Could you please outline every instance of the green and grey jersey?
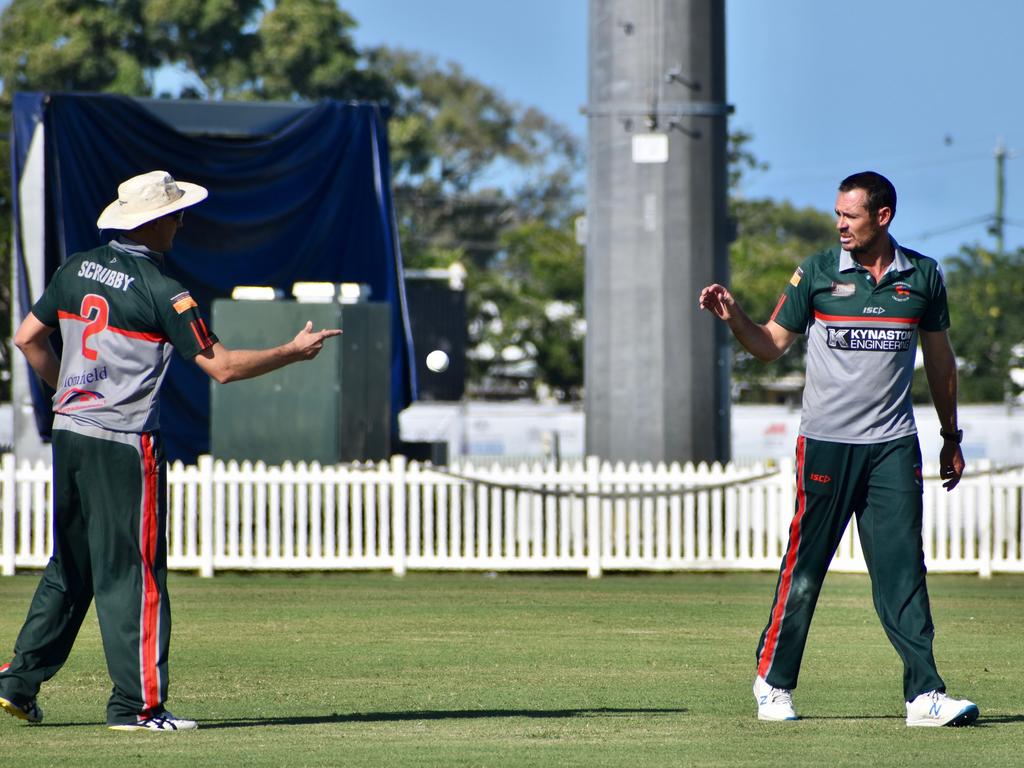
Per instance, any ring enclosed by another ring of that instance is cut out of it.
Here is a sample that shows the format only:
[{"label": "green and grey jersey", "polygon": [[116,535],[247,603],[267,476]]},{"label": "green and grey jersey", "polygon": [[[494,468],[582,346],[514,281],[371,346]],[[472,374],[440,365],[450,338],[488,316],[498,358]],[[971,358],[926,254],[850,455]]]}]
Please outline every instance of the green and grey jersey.
[{"label": "green and grey jersey", "polygon": [[938,264],[932,259],[893,243],[896,257],[878,284],[847,252],[835,247],[810,257],[796,270],[771,316],[774,321],[791,332],[808,334],[806,373],[800,433],[807,437],[820,440],[864,444],[886,441],[917,433],[910,394],[917,346],[917,329],[932,332],[948,329],[949,321],[945,284]]},{"label": "green and grey jersey", "polygon": [[72,256],[56,273],[31,313],[46,326],[59,327],[63,343],[58,386],[53,401],[54,427],[73,430],[96,427],[117,432],[145,432],[159,428],[159,391],[174,348],[187,360],[216,343],[189,292],[162,272],[162,255],[130,241],[112,241],[104,246]]}]

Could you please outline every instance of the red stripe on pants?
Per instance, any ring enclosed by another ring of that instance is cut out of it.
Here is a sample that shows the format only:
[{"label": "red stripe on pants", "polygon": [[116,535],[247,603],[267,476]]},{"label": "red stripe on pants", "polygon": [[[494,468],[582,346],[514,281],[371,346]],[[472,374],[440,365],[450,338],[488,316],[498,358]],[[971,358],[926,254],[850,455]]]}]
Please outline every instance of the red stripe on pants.
[{"label": "red stripe on pants", "polygon": [[140,544],[143,578],[143,600],[141,624],[140,653],[142,689],[144,708],[147,712],[161,703],[157,658],[158,654],[160,593],[154,577],[154,564],[156,556],[158,528],[158,470],[151,435],[143,433],[141,441],[144,471],[144,482],[140,529]]},{"label": "red stripe on pants", "polygon": [[773,662],[779,635],[784,617],[800,542],[800,526],[805,509],[804,464],[805,438],[799,435],[797,443],[796,469],[797,487],[797,498],[796,513],[790,527],[790,539],[785,563],[779,585],[776,602],[758,666],[758,675],[766,679]]}]

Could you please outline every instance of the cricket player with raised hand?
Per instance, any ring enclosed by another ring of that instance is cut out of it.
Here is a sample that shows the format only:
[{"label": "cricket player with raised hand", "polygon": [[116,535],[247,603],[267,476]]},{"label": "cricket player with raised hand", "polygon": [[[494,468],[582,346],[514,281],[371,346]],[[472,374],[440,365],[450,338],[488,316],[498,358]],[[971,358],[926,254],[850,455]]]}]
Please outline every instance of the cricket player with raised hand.
[{"label": "cricket player with raised hand", "polygon": [[[317,356],[325,340],[342,332],[337,329],[314,331],[310,322],[290,341],[274,348],[236,351],[223,346],[209,329],[188,290],[164,273],[164,264],[187,209],[208,197],[205,187],[176,180],[163,170],[132,177],[118,186],[118,197],[100,215],[96,225],[117,235],[99,248],[71,256],[58,270],[17,331],[13,340],[38,375],[53,389],[53,481],[54,547],[15,645],[13,660],[0,668],[0,708],[28,723],[42,722],[43,713],[36,699],[41,686],[63,666],[94,597],[112,689],[105,718],[110,729],[170,732],[196,729],[196,722],[173,715],[164,705],[168,695],[168,652],[171,618],[166,581],[166,466],[160,440],[158,396],[173,350],[221,383],[254,377]],[[59,328],[63,344],[59,360],[48,338]]]},{"label": "cricket player with raised hand", "polygon": [[796,456],[796,505],[769,619],[757,648],[754,693],[761,721],[797,720],[793,698],[811,619],[828,566],[852,516],[856,516],[858,533],[871,580],[874,604],[886,634],[904,664],[903,686],[907,726],[956,726],[974,723],[980,712],[974,702],[949,696],[931,653],[934,635],[922,543],[923,488],[921,455],[911,401],[911,386],[918,340],[943,442],[938,462],[945,489],[953,491],[966,466],[960,447],[963,434],[957,423],[957,371],[948,335],[949,317],[944,280],[937,262],[897,243],[888,232],[896,210],[896,190],[886,177],[868,170],[843,179],[834,205],[839,245],[808,258],[795,270],[770,319],[762,325],[751,320],[724,285],[711,284],[700,292],[699,305],[726,323],[739,342],[758,359],[770,362],[783,354],[800,333],[808,336],[805,386]]}]

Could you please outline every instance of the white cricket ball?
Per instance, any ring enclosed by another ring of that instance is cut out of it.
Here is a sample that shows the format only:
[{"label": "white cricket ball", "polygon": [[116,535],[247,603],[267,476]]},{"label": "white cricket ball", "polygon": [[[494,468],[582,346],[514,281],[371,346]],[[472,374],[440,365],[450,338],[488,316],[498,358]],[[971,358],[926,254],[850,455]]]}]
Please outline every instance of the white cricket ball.
[{"label": "white cricket ball", "polygon": [[430,371],[438,373],[444,372],[448,368],[449,362],[449,357],[444,351],[435,349],[426,356],[426,366]]}]

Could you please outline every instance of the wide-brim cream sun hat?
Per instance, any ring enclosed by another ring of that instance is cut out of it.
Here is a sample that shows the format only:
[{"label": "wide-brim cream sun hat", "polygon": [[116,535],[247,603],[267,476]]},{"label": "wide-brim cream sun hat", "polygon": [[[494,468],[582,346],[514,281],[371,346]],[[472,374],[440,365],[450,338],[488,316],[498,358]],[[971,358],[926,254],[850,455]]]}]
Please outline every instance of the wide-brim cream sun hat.
[{"label": "wide-brim cream sun hat", "polygon": [[132,230],[150,221],[186,208],[204,200],[208,194],[207,189],[197,184],[175,180],[167,171],[156,170],[133,177],[118,185],[118,199],[109,204],[102,212],[96,222],[99,229]]}]

